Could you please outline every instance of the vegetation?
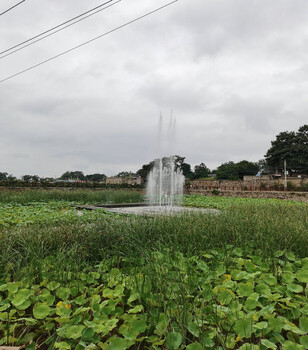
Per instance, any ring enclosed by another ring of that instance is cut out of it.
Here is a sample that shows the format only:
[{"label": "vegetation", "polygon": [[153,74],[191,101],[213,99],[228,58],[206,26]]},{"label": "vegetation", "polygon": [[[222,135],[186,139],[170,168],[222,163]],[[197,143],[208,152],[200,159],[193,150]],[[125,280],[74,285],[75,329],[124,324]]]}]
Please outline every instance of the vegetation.
[{"label": "vegetation", "polygon": [[6,216],[6,225],[0,223],[0,345],[23,345],[28,349],[103,349],[107,350],[136,349],[185,349],[189,350],[210,349],[307,349],[308,318],[307,297],[308,269],[307,249],[308,208],[306,204],[286,201],[193,196],[185,196],[185,205],[220,209],[220,214],[194,213],[169,217],[140,217],[110,214],[104,211],[83,211],[81,216],[70,206],[72,201],[81,203],[135,201],[143,199],[140,194],[128,192],[94,191],[32,191],[0,191],[0,221]]},{"label": "vegetation", "polygon": [[308,174],[308,125],[302,125],[296,133],[292,131],[292,132],[285,131],[277,135],[275,140],[271,142],[271,148],[267,152],[265,156],[267,164],[271,167],[273,171],[277,170],[282,171],[284,168],[284,161],[286,161],[287,169],[290,173],[295,173]]},{"label": "vegetation", "polygon": [[217,179],[242,180],[245,175],[255,175],[259,172],[259,167],[257,163],[249,162],[245,160],[237,163],[231,162],[225,163],[218,167],[216,171],[216,175]]}]

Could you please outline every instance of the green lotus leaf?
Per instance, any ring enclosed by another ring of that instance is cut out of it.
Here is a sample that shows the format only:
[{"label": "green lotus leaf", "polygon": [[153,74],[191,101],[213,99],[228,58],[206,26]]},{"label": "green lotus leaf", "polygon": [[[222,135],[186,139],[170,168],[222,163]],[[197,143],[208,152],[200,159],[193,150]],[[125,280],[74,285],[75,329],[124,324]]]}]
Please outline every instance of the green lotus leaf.
[{"label": "green lotus leaf", "polygon": [[66,342],[56,342],[54,345],[56,349],[67,350],[71,349],[71,345],[70,345]]},{"label": "green lotus leaf", "polygon": [[282,274],[282,282],[286,283],[289,284],[287,283],[292,283],[295,277],[295,274],[287,272],[286,272]]},{"label": "green lotus leaf", "polygon": [[229,334],[227,337],[225,344],[226,345],[228,349],[234,349],[234,348],[236,344],[236,338],[235,334]]},{"label": "green lotus leaf", "polygon": [[262,329],[266,329],[268,326],[268,322],[262,321],[263,322],[259,322],[253,325],[254,328],[257,329],[261,330]]},{"label": "green lotus leaf", "polygon": [[129,314],[135,314],[141,312],[143,310],[143,306],[142,305],[138,305],[128,311]]},{"label": "green lotus leaf", "polygon": [[238,285],[238,289],[237,291],[238,295],[242,297],[251,295],[253,293],[254,289],[252,284],[248,282],[249,283],[239,283]]},{"label": "green lotus leaf", "polygon": [[300,342],[302,346],[304,346],[305,349],[308,349],[308,336],[306,335],[301,337],[300,338]]},{"label": "green lotus leaf", "polygon": [[288,340],[289,341],[285,341],[282,345],[282,349],[285,350],[305,350],[305,349],[302,345]]},{"label": "green lotus leaf", "polygon": [[10,293],[15,294],[17,292],[18,288],[18,284],[13,282],[11,282],[7,284],[7,289],[9,292]]},{"label": "green lotus leaf", "polygon": [[298,284],[291,283],[287,285],[287,289],[292,292],[297,293],[301,293],[303,292],[303,288],[302,286]]},{"label": "green lotus leaf", "polygon": [[265,346],[266,348],[275,350],[276,348],[277,350],[277,346],[273,343],[267,339],[262,339],[261,342],[261,344]]},{"label": "green lotus leaf", "polygon": [[75,339],[81,338],[83,332],[86,327],[82,325],[71,325],[73,326],[68,326],[64,331],[63,333],[67,338],[77,340]]},{"label": "green lotus leaf", "polygon": [[274,255],[276,256],[274,257],[278,257],[276,258],[283,256],[284,252],[281,250],[277,250]]},{"label": "green lotus leaf", "polygon": [[147,326],[145,321],[143,320],[136,319],[131,322],[127,323],[124,323],[119,329],[119,331],[126,339],[133,340],[137,338],[137,336],[145,331]]},{"label": "green lotus leaf", "polygon": [[216,286],[213,290],[213,291],[215,295],[216,293],[218,302],[222,305],[227,305],[235,298],[235,294],[231,291],[225,288],[217,287]]},{"label": "green lotus leaf", "polygon": [[301,329],[307,332],[308,332],[308,317],[300,317],[299,320],[299,325]]},{"label": "green lotus leaf", "polygon": [[60,287],[60,283],[59,283],[55,281],[52,281],[47,284],[47,288],[51,291],[55,290]]},{"label": "green lotus leaf", "polygon": [[63,287],[59,287],[56,291],[56,295],[61,299],[63,300],[67,300],[69,298],[70,294],[70,289],[68,288]]},{"label": "green lotus leaf", "polygon": [[189,321],[187,325],[188,331],[196,337],[199,337],[200,333],[200,328],[196,322]]},{"label": "green lotus leaf", "polygon": [[199,342],[195,342],[191,344],[186,347],[186,350],[203,350],[203,347]]},{"label": "green lotus leaf", "polygon": [[127,339],[120,338],[115,336],[114,336],[112,337],[111,337],[109,342],[109,346],[108,350],[125,350],[129,348],[134,342]]},{"label": "green lotus leaf", "polygon": [[6,291],[8,286],[6,285],[8,284],[4,284],[0,285],[0,293],[2,291]]},{"label": "green lotus leaf", "polygon": [[58,305],[56,308],[56,314],[61,317],[69,317],[72,311],[71,309],[65,307],[65,305],[61,304],[63,305]]},{"label": "green lotus leaf", "polygon": [[105,336],[107,334],[111,331],[116,327],[119,320],[116,318],[113,318],[106,320],[99,324],[98,324],[93,328],[95,332],[101,335],[101,337]]},{"label": "green lotus leaf", "polygon": [[271,295],[271,291],[270,287],[266,284],[265,283],[262,283],[258,284],[255,288],[257,293],[258,293],[262,296],[267,297]]},{"label": "green lotus leaf", "polygon": [[155,329],[154,333],[158,335],[162,335],[166,334],[168,325],[169,325],[169,321],[170,321],[167,315],[163,313],[160,313],[158,322]]},{"label": "green lotus leaf", "polygon": [[285,323],[283,327],[284,330],[288,330],[296,334],[300,335],[304,335],[306,332],[297,327],[296,325],[288,321],[285,321]]},{"label": "green lotus leaf", "polygon": [[74,302],[78,305],[84,305],[87,301],[87,299],[82,296],[80,296],[76,298],[75,297]]},{"label": "green lotus leaf", "polygon": [[238,335],[239,335],[243,338],[249,338],[253,332],[253,326],[252,328],[253,323],[252,319],[240,319],[236,321],[234,328]]},{"label": "green lotus leaf", "polygon": [[20,289],[14,296],[11,302],[18,310],[24,310],[28,308],[31,304],[31,302],[29,299],[32,294],[32,291],[28,289]]},{"label": "green lotus leaf", "polygon": [[33,309],[33,314],[36,319],[43,319],[47,317],[50,313],[52,309],[46,304],[42,303],[40,304],[36,304]]},{"label": "green lotus leaf", "polygon": [[270,286],[276,285],[277,284],[277,280],[276,277],[275,277],[271,274],[263,274],[263,278],[264,282]]},{"label": "green lotus leaf", "polygon": [[182,342],[182,335],[178,332],[169,332],[166,337],[165,345],[166,345],[168,349],[173,350],[175,350],[179,348]]},{"label": "green lotus leaf", "polygon": [[291,261],[295,261],[296,259],[294,253],[290,252],[286,252],[285,255],[287,259]]},{"label": "green lotus leaf", "polygon": [[308,271],[307,267],[305,270],[304,268],[300,270],[295,273],[295,276],[298,281],[304,283],[308,283]]}]

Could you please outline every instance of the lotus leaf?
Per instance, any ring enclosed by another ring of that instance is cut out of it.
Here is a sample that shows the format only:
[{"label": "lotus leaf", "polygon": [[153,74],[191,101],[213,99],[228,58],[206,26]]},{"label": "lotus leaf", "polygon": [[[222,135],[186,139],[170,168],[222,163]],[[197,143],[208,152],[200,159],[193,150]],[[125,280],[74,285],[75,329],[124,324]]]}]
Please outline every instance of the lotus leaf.
[{"label": "lotus leaf", "polygon": [[47,317],[50,313],[52,309],[46,304],[42,303],[38,304],[36,304],[33,309],[33,314],[36,319],[43,319]]},{"label": "lotus leaf", "polygon": [[166,345],[168,349],[173,350],[179,349],[180,346],[182,342],[182,335],[178,332],[169,332],[166,337],[165,345]]}]

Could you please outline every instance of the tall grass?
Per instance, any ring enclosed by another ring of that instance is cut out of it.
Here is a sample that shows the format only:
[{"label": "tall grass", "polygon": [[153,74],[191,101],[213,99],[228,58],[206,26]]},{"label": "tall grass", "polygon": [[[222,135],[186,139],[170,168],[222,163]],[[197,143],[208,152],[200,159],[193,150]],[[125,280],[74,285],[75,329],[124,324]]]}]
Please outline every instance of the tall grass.
[{"label": "tall grass", "polygon": [[119,216],[121,217],[103,216],[95,221],[81,225],[64,223],[56,226],[52,225],[36,225],[11,229],[0,234],[0,266],[9,268],[17,273],[21,271],[24,266],[38,266],[43,259],[49,256],[57,256],[61,266],[67,265],[82,269],[85,265],[94,266],[105,259],[114,259],[119,261],[124,258],[137,265],[142,257],[146,258],[150,256],[151,252],[167,249],[171,251],[180,252],[187,256],[196,255],[213,248],[239,247],[244,250],[253,248],[262,255],[268,257],[273,257],[276,250],[286,250],[294,252],[298,257],[308,257],[308,206],[297,207],[278,205],[259,206],[250,204],[245,206],[235,206],[217,215],[200,213],[193,213],[168,217],[161,216],[151,217]]},{"label": "tall grass", "polygon": [[135,203],[143,201],[144,197],[142,193],[138,191],[112,190],[96,190],[74,189],[50,189],[46,190],[38,189],[26,189],[22,190],[0,190],[0,203],[14,203],[25,204],[33,202],[43,202],[63,200],[68,201],[82,203],[95,203],[99,204],[112,203]]}]

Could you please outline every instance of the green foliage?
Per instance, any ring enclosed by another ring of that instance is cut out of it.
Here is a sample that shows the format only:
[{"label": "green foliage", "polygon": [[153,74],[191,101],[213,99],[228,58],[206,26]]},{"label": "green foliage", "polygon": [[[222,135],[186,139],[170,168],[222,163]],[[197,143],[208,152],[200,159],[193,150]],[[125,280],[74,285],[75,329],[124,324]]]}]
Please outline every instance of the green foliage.
[{"label": "green foliage", "polygon": [[94,204],[117,203],[135,203],[143,201],[144,197],[141,193],[136,191],[114,190],[87,190],[81,189],[67,190],[51,189],[47,190],[37,189],[24,189],[23,191],[17,190],[4,190],[0,191],[0,203],[30,204],[36,202],[45,202],[43,203],[52,202],[55,206],[60,200],[60,206],[62,201],[67,202],[73,202],[76,204]]},{"label": "green foliage", "polygon": [[106,180],[106,175],[97,173],[93,174],[87,175],[85,177],[87,181],[98,182],[102,182]]},{"label": "green foliage", "polygon": [[0,181],[3,181],[7,180],[8,173],[6,172],[0,172]]},{"label": "green foliage", "polygon": [[67,171],[61,175],[60,179],[65,180],[71,180],[69,179],[78,180],[86,180],[86,178],[83,173],[82,171]]},{"label": "green foliage", "polygon": [[286,159],[287,167],[288,172],[296,172],[306,174],[308,174],[308,125],[304,125],[296,132],[282,132],[276,136],[276,140],[271,142],[271,146],[267,152],[265,156],[267,164],[274,170],[278,170],[282,171],[284,168],[284,162]]},{"label": "green foliage", "polygon": [[[251,349],[251,343],[259,348],[260,344],[267,349],[303,349],[307,341],[307,294],[298,291],[289,293],[288,288],[289,283],[280,277],[292,270],[295,274],[302,269],[307,269],[307,259],[301,259],[277,252],[277,258],[272,261],[250,252],[244,253],[229,245],[228,248],[205,251],[201,254],[186,257],[182,254],[171,250],[154,251],[136,265],[129,259],[123,259],[119,267],[114,269],[112,261],[103,261],[95,267],[89,267],[72,272],[67,271],[64,280],[60,273],[56,277],[59,282],[50,283],[55,277],[54,271],[59,268],[59,261],[51,256],[41,261],[41,273],[35,283],[26,275],[12,283],[9,273],[0,279],[0,344],[19,346],[24,345],[29,346],[34,341],[37,347],[47,344],[49,349],[78,349],[81,345],[85,348],[120,349],[176,349],[199,350],[208,347],[230,349],[236,348]],[[249,297],[240,293],[239,285],[252,285],[253,291]],[[275,265],[275,279],[269,279],[264,276],[269,275]],[[247,301],[251,297],[257,302],[252,306],[247,308]],[[304,288],[307,284],[295,281]],[[63,283],[68,293],[63,294]],[[269,282],[266,290],[263,282]]]},{"label": "green foliage", "polygon": [[250,162],[245,160],[244,160],[237,163],[235,163],[231,161],[227,163],[224,163],[217,168],[216,173],[216,178],[219,179],[237,180],[241,179],[242,180],[244,175],[256,175],[259,169],[259,167],[257,163]]},{"label": "green foliage", "polygon": [[208,176],[210,172],[210,169],[206,167],[207,166],[203,163],[199,164],[201,165],[196,165],[194,168],[194,174],[193,178],[196,179],[209,177]]},{"label": "green foliage", "polygon": [[[308,315],[307,300],[308,267],[307,204],[288,201],[195,196],[185,197],[186,204],[193,206],[219,208],[219,214],[195,213],[169,217],[140,217],[107,214],[103,211],[85,212],[80,216],[74,214],[69,202],[31,202],[34,196],[46,199],[46,193],[14,192],[0,198],[5,214],[10,211],[13,220],[17,217],[21,222],[0,227],[0,345],[23,346],[27,349],[148,349],[305,349],[307,344]],[[96,191],[88,195],[67,191],[81,200],[98,199]],[[116,200],[117,193],[109,196],[100,193],[100,199]],[[61,196],[71,196],[64,191]]]}]

